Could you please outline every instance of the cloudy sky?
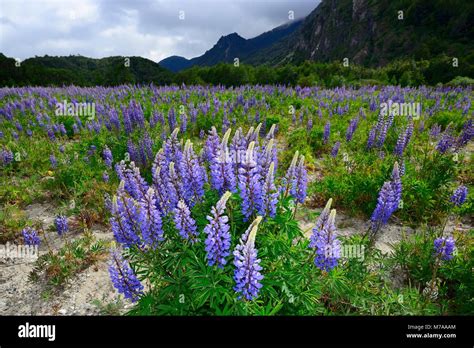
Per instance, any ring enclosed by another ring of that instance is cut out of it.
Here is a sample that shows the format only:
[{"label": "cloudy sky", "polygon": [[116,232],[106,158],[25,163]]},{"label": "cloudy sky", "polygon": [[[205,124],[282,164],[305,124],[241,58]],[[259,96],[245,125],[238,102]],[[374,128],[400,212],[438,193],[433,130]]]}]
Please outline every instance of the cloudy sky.
[{"label": "cloudy sky", "polygon": [[78,54],[97,58],[115,55],[131,56],[136,55],[158,61],[171,55],[178,55],[190,58],[200,55],[212,47],[221,36],[236,32],[245,38],[251,38],[284,23],[289,20],[289,11],[293,11],[295,18],[302,18],[311,12],[320,1],[316,0],[0,0],[0,52],[10,57],[23,59],[37,55],[63,55]]}]

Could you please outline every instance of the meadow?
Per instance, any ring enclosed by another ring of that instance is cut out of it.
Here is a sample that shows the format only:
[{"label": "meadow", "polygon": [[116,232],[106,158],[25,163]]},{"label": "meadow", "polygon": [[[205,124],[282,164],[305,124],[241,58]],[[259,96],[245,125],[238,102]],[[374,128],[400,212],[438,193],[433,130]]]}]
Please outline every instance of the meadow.
[{"label": "meadow", "polygon": [[[349,88],[291,87],[276,85],[234,87],[123,85],[115,87],[32,87],[0,88],[0,244],[38,245],[41,253],[29,273],[29,282],[45,283],[50,297],[58,296],[76,276],[102,262],[108,262],[109,281],[130,305],[125,313],[132,315],[421,315],[474,314],[474,256],[472,140],[474,133],[471,87],[401,87],[397,86]],[[33,204],[47,204],[54,208],[54,220],[46,224],[27,217],[24,210]],[[114,238],[104,241],[91,232],[98,227]],[[347,221],[357,221],[347,234]],[[395,228],[398,237],[390,239]]]}]

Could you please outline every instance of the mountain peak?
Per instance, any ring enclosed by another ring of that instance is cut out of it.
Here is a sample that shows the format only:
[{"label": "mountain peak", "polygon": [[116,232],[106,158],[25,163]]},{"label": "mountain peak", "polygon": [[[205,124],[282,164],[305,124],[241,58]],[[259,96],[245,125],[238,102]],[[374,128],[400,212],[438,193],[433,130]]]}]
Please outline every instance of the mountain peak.
[{"label": "mountain peak", "polygon": [[217,43],[217,44],[225,42],[243,42],[248,41],[244,38],[242,37],[237,33],[235,32],[230,34],[221,36]]}]

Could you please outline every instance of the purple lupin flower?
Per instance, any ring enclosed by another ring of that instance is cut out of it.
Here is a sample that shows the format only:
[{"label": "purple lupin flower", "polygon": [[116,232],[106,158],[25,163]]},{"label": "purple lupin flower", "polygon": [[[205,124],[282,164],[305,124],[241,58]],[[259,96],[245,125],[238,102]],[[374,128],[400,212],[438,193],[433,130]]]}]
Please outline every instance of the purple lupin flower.
[{"label": "purple lupin flower", "polygon": [[13,152],[10,150],[6,149],[2,149],[2,150],[0,153],[0,159],[3,165],[5,166],[13,162],[14,158]]},{"label": "purple lupin flower", "polygon": [[55,154],[51,154],[49,158],[50,160],[51,166],[52,168],[56,168],[57,166],[57,161],[55,156],[53,155]]},{"label": "purple lupin flower", "polygon": [[47,132],[47,134],[50,140],[53,141],[56,139],[54,131],[51,127],[48,127]]},{"label": "purple lupin flower", "polygon": [[239,295],[239,300],[243,297],[247,300],[252,300],[256,298],[262,286],[261,282],[263,275],[259,272],[263,269],[260,265],[260,259],[257,258],[258,251],[255,247],[255,240],[258,226],[262,219],[259,215],[252,223],[242,237],[233,252],[234,258],[234,264],[236,268],[234,272],[234,279],[236,283],[234,289]]},{"label": "purple lupin flower", "polygon": [[299,153],[300,152],[296,151],[291,162],[289,167],[286,173],[286,175],[284,179],[284,196],[286,197],[292,188],[296,174],[296,169],[297,161],[299,157]]},{"label": "purple lupin flower", "polygon": [[180,132],[184,134],[186,132],[187,126],[187,116],[185,112],[180,112]]},{"label": "purple lupin flower", "polygon": [[321,231],[323,226],[326,224],[329,217],[330,211],[331,210],[332,198],[330,198],[326,204],[325,208],[323,209],[316,222],[315,226],[312,231],[312,234],[310,238],[310,242],[309,247],[312,248],[316,248],[316,247],[320,232]]},{"label": "purple lupin flower", "polygon": [[137,215],[140,225],[141,233],[143,241],[146,245],[150,245],[152,248],[156,247],[157,243],[163,241],[163,233],[161,216],[159,211],[157,207],[156,200],[155,190],[153,188],[149,188],[146,193],[143,197],[139,202],[140,208],[139,214]]},{"label": "purple lupin flower", "polygon": [[200,163],[193,149],[193,145],[190,140],[187,140],[184,148],[183,157],[181,165],[184,195],[186,201],[191,207],[203,197],[204,193],[204,185],[207,179],[206,170]]},{"label": "purple lupin flower", "polygon": [[337,141],[331,151],[331,155],[333,158],[337,157],[338,152],[340,147],[340,141]]},{"label": "purple lupin flower", "polygon": [[167,190],[169,203],[169,207],[171,210],[175,208],[179,200],[183,198],[183,185],[181,181],[175,168],[175,163],[170,161],[168,175]]},{"label": "purple lupin flower", "polygon": [[451,202],[456,206],[460,206],[465,202],[467,197],[468,191],[467,187],[463,185],[461,185],[456,189],[450,199]]},{"label": "purple lupin flower", "polygon": [[454,144],[454,140],[455,140],[451,133],[450,126],[448,126],[436,146],[436,150],[440,153],[443,154],[449,150]]},{"label": "purple lupin flower", "polygon": [[387,223],[389,219],[393,212],[393,208],[395,204],[395,195],[392,183],[388,181],[383,185],[378,198],[377,205],[371,217],[371,223],[372,233],[375,235],[380,228]]},{"label": "purple lupin flower", "polygon": [[307,183],[307,172],[304,163],[305,157],[301,154],[299,162],[297,166],[294,181],[292,187],[291,194],[295,197],[297,202],[303,204],[306,197]]},{"label": "purple lupin flower", "polygon": [[470,119],[464,124],[462,132],[456,141],[456,148],[458,149],[464,147],[473,137],[474,139],[474,126],[473,121],[474,120]]},{"label": "purple lupin flower", "polygon": [[401,176],[399,168],[398,162],[395,162],[392,172],[391,178],[392,180],[392,184],[394,196],[394,202],[393,211],[397,210],[401,200],[402,196],[402,187]]},{"label": "purple lupin flower", "polygon": [[338,265],[338,260],[340,257],[340,243],[336,235],[335,218],[336,214],[336,210],[332,209],[322,227],[314,232],[313,236],[312,244],[315,250],[315,256],[314,263],[320,270],[328,272],[330,271]]},{"label": "purple lupin flower", "polygon": [[402,157],[404,151],[409,142],[413,132],[413,123],[410,123],[407,127],[405,131],[405,132],[400,133],[394,150],[394,154],[399,157]]},{"label": "purple lupin flower", "polygon": [[329,121],[325,124],[324,128],[323,141],[324,144],[327,144],[329,140],[330,134],[330,129],[331,125]]},{"label": "purple lupin flower", "polygon": [[109,264],[109,273],[113,284],[115,288],[127,298],[134,302],[135,302],[143,295],[143,291],[144,287],[140,282],[135,273],[130,266],[129,262],[121,257],[118,251],[112,251],[111,254],[112,258]]},{"label": "purple lupin flower", "polygon": [[447,261],[452,259],[454,255],[453,254],[453,253],[455,249],[455,242],[453,238],[451,237],[441,237],[434,240],[434,244],[435,256],[441,258],[441,260]]},{"label": "purple lupin flower", "polygon": [[112,168],[113,158],[113,156],[111,150],[106,146],[104,147],[102,155],[103,155],[104,163],[105,163],[107,167]]},{"label": "purple lupin flower", "polygon": [[272,162],[265,177],[265,180],[262,189],[262,203],[258,213],[264,217],[271,217],[271,218],[275,217],[276,212],[276,208],[278,201],[279,192],[277,190],[274,181],[274,162]]},{"label": "purple lupin flower", "polygon": [[405,174],[406,168],[406,164],[404,160],[403,160],[400,167],[399,173],[400,177],[404,176]]},{"label": "purple lupin flower", "polygon": [[231,195],[231,191],[227,191],[220,199],[217,203],[211,210],[211,216],[207,216],[208,223],[204,229],[204,233],[206,233],[207,237],[205,241],[205,249],[207,254],[208,264],[210,266],[216,265],[222,269],[227,262],[226,258],[230,253],[230,242],[231,236],[229,231],[230,227],[228,223],[228,217],[224,213],[227,201]]},{"label": "purple lupin flower", "polygon": [[180,142],[178,138],[179,128],[174,129],[174,130],[166,141],[163,148],[164,150],[164,154],[163,161],[161,165],[164,167],[168,167],[170,162],[181,163],[182,159],[182,147]]},{"label": "purple lupin flower", "polygon": [[134,245],[141,245],[139,234],[141,233],[141,227],[137,221],[140,216],[143,220],[143,215],[138,204],[131,197],[127,197],[123,194],[124,186],[123,180],[119,186],[119,195],[113,197],[112,204],[112,211],[111,209],[112,216],[110,220],[112,231],[116,240],[120,243],[127,247],[130,247]]},{"label": "purple lupin flower", "polygon": [[371,226],[372,236],[374,236],[382,226],[386,224],[391,215],[398,209],[401,201],[402,193],[402,185],[400,177],[400,172],[398,162],[395,162],[391,177],[392,181],[385,182],[379,194],[377,205],[371,217]]},{"label": "purple lupin flower", "polygon": [[109,177],[109,173],[108,175],[107,171],[104,171],[102,175],[102,178],[105,183],[108,183],[110,178]]},{"label": "purple lupin flower", "polygon": [[269,169],[271,163],[273,163],[275,168],[277,167],[278,160],[277,155],[277,149],[275,143],[275,141],[272,137],[264,146],[263,150],[261,153],[257,153],[260,155],[259,160],[260,165],[262,170],[262,173],[267,173]]},{"label": "purple lupin flower", "polygon": [[140,174],[140,169],[135,166],[134,162],[130,162],[128,168],[123,160],[122,162],[116,164],[115,168],[119,179],[124,181],[124,185],[125,191],[129,193],[134,199],[138,200],[144,196],[148,189],[148,185],[147,183]]},{"label": "purple lupin flower", "polygon": [[430,132],[430,136],[433,138],[437,138],[439,135],[441,131],[441,126],[437,124],[435,124],[431,127]]},{"label": "purple lupin flower", "polygon": [[229,191],[235,192],[236,188],[236,180],[231,160],[229,154],[228,146],[227,145],[231,130],[230,128],[225,134],[221,143],[217,151],[216,156],[211,159],[210,170],[212,187],[220,192]]},{"label": "purple lupin flower", "polygon": [[172,210],[172,207],[169,206],[168,192],[167,185],[167,176],[162,172],[162,168],[158,165],[152,168],[152,174],[153,186],[154,186],[157,198],[157,203],[159,207],[163,214],[166,214]]},{"label": "purple lupin flower", "polygon": [[168,122],[170,130],[176,128],[176,124],[177,122],[174,108],[170,108],[168,111],[168,116],[167,114],[168,120]]},{"label": "purple lupin flower", "polygon": [[127,151],[130,157],[131,161],[136,162],[134,163],[140,164],[140,160],[137,147],[132,140],[133,139],[128,139],[127,144]]},{"label": "purple lupin flower", "polygon": [[57,232],[60,236],[67,232],[69,228],[68,225],[67,217],[62,215],[58,215],[55,219],[54,221]]},{"label": "purple lupin flower", "polygon": [[205,158],[208,161],[212,161],[217,155],[219,148],[220,144],[220,140],[215,127],[213,126],[210,132],[209,131],[209,136],[207,137],[204,150]]},{"label": "purple lupin flower", "polygon": [[188,240],[192,243],[195,243],[198,235],[195,220],[191,217],[191,213],[188,207],[184,201],[180,200],[177,205],[175,209],[173,218],[177,229],[180,235],[183,239]]},{"label": "purple lupin flower", "polygon": [[369,134],[367,142],[367,149],[371,149],[374,145],[376,137],[376,127],[372,127],[369,133]]},{"label": "purple lupin flower", "polygon": [[356,130],[358,125],[359,119],[360,118],[356,117],[355,118],[350,120],[350,122],[346,131],[346,138],[347,142],[350,142],[352,140],[353,134],[354,134]]},{"label": "purple lupin flower", "polygon": [[260,170],[255,160],[255,154],[254,149],[255,143],[253,140],[249,145],[241,166],[239,169],[239,176],[238,174],[239,181],[238,185],[240,190],[240,195],[242,199],[242,211],[245,221],[255,212],[261,210],[262,200],[262,194]]},{"label": "purple lupin flower", "polygon": [[25,245],[34,246],[38,245],[39,246],[41,241],[37,231],[31,228],[32,227],[27,227],[22,230],[22,233],[24,240]]},{"label": "purple lupin flower", "polygon": [[381,123],[380,131],[377,138],[376,146],[380,149],[383,145],[385,141],[387,134],[388,129],[390,125],[390,121],[386,121]]}]

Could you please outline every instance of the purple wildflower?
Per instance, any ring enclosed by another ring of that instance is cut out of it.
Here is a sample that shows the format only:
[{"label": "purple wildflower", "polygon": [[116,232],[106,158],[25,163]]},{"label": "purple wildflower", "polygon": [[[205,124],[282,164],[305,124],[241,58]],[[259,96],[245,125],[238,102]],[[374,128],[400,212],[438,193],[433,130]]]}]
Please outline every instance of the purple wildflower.
[{"label": "purple wildflower", "polygon": [[24,243],[27,245],[33,246],[36,245],[40,245],[40,238],[37,231],[31,228],[31,227],[27,227],[22,230],[22,234],[24,239]]},{"label": "purple wildflower", "polygon": [[454,139],[450,132],[449,125],[448,127],[443,134],[441,138],[436,146],[436,150],[442,154],[443,154],[449,150],[454,144]]},{"label": "purple wildflower", "polygon": [[297,203],[303,203],[306,197],[307,183],[307,174],[304,162],[305,157],[301,154],[300,160],[296,168],[295,179],[292,188],[292,194],[296,199]]},{"label": "purple wildflower", "polygon": [[204,185],[207,180],[207,176],[205,168],[200,163],[193,149],[193,144],[188,140],[185,145],[181,167],[182,172],[184,195],[188,203],[191,207],[196,202],[200,200],[204,194]]},{"label": "purple wildflower", "polygon": [[465,202],[467,197],[468,191],[467,187],[463,185],[461,185],[456,189],[450,199],[451,202],[456,206],[460,206]]},{"label": "purple wildflower", "polygon": [[388,181],[389,182],[385,182],[379,194],[377,205],[371,217],[372,229],[372,233],[375,234],[381,227],[387,223],[394,210],[393,209],[396,201],[395,194],[392,183]]},{"label": "purple wildflower", "polygon": [[309,246],[311,248],[316,248],[316,246],[318,239],[319,234],[323,227],[326,224],[329,217],[331,205],[332,203],[332,198],[330,198],[326,204],[325,208],[322,211],[319,216],[314,228],[313,228]]},{"label": "purple wildflower", "polygon": [[376,127],[372,127],[369,133],[369,134],[367,142],[367,149],[371,149],[374,145],[376,137]]},{"label": "purple wildflower", "polygon": [[242,211],[245,221],[255,212],[261,209],[262,201],[262,191],[260,179],[261,179],[259,167],[255,160],[255,156],[254,149],[255,143],[252,141],[249,145],[244,159],[242,165],[239,169],[239,187],[242,200]]},{"label": "purple wildflower", "polygon": [[264,183],[262,189],[262,203],[258,213],[264,217],[268,216],[272,218],[276,215],[276,207],[278,202],[278,198],[279,194],[276,188],[274,181],[274,163],[272,162],[270,166],[266,175]]},{"label": "purple wildflower", "polygon": [[105,163],[107,167],[112,168],[113,158],[113,156],[111,151],[106,145],[105,148],[103,150],[103,158]]},{"label": "purple wildflower", "polygon": [[137,215],[144,218],[139,221],[141,228],[141,232],[142,238],[144,243],[153,247],[155,247],[157,243],[163,240],[163,233],[161,216],[156,204],[156,197],[154,188],[149,188],[146,193],[140,201],[139,204],[143,215]]},{"label": "purple wildflower", "polygon": [[7,149],[2,149],[2,151],[0,153],[0,159],[3,165],[5,166],[9,164],[14,161],[14,156],[12,151]]},{"label": "purple wildflower", "polygon": [[338,152],[340,147],[340,141],[337,141],[331,151],[331,155],[333,158],[337,157]]},{"label": "purple wildflower", "polygon": [[[141,230],[141,228],[138,222],[138,217],[143,218],[143,213],[142,213],[139,205],[131,198],[120,194],[118,197],[114,196],[112,203],[112,217],[110,220],[112,231],[116,240],[120,243],[124,244],[124,246],[129,247],[135,245],[141,245],[139,234]],[[119,187],[119,191],[123,190],[124,183],[122,181]]]},{"label": "purple wildflower", "polygon": [[285,191],[284,196],[286,197],[290,191],[290,189],[293,190],[294,178],[295,180],[296,173],[296,169],[297,161],[299,156],[299,152],[297,151],[296,151],[291,162],[284,179],[285,187]]},{"label": "purple wildflower", "polygon": [[430,136],[433,138],[437,138],[439,135],[441,131],[441,126],[437,124],[435,124],[431,127],[430,132]]},{"label": "purple wildflower", "polygon": [[360,118],[356,117],[355,118],[350,120],[350,122],[346,131],[346,138],[347,142],[350,142],[352,140],[353,134],[354,134],[356,130],[358,125],[359,119]]},{"label": "purple wildflower", "polygon": [[329,121],[325,124],[324,128],[323,141],[324,144],[327,144],[329,140],[330,135],[330,131],[331,125]]},{"label": "purple wildflower", "polygon": [[130,266],[129,262],[123,259],[121,255],[116,250],[111,253],[112,258],[109,267],[109,273],[113,284],[115,288],[127,298],[134,302],[135,302],[142,296],[144,287],[143,286]]},{"label": "purple wildflower", "polygon": [[336,210],[332,209],[323,225],[318,229],[313,231],[313,237],[311,245],[315,250],[316,256],[315,254],[314,264],[321,270],[328,272],[330,271],[338,265],[338,260],[340,257],[340,243],[336,235],[335,218],[336,214]]},{"label": "purple wildflower", "polygon": [[216,265],[221,268],[227,263],[226,258],[230,253],[230,242],[231,236],[229,231],[230,227],[228,223],[228,217],[224,213],[227,201],[231,195],[231,191],[227,191],[220,199],[217,203],[211,210],[211,216],[207,216],[208,223],[204,229],[207,236],[205,243],[205,249],[207,254],[208,264],[210,266]]},{"label": "purple wildflower", "polygon": [[474,138],[474,126],[472,118],[465,123],[461,134],[458,138],[456,142],[456,146],[458,149],[463,147],[464,146],[473,138]]},{"label": "purple wildflower", "polygon": [[56,168],[57,166],[57,161],[55,156],[53,155],[55,154],[51,154],[50,156],[50,160],[51,166],[52,168]]},{"label": "purple wildflower", "polygon": [[234,257],[234,264],[236,268],[234,272],[234,279],[236,283],[234,289],[239,295],[239,299],[243,297],[247,300],[252,300],[256,298],[262,286],[261,281],[263,277],[260,272],[262,268],[260,265],[260,259],[257,258],[257,250],[255,247],[255,240],[258,226],[263,217],[258,216],[249,227],[240,240],[233,253]]},{"label": "purple wildflower", "polygon": [[192,243],[196,242],[196,239],[198,235],[195,220],[191,217],[191,213],[188,207],[184,201],[180,200],[177,205],[174,211],[174,220],[176,227],[178,230],[180,235],[183,239],[188,240]]},{"label": "purple wildflower", "polygon": [[67,217],[62,215],[58,215],[55,219],[54,221],[57,232],[60,235],[62,235],[67,232],[69,228],[68,225]]},{"label": "purple wildflower", "polygon": [[452,259],[453,257],[453,253],[455,249],[455,242],[453,238],[452,237],[448,237],[446,238],[442,237],[434,240],[434,245],[435,255],[443,260],[447,261]]},{"label": "purple wildflower", "polygon": [[205,157],[208,161],[212,161],[214,159],[213,158],[217,157],[217,153],[219,149],[220,144],[220,140],[215,127],[213,126],[206,140],[204,153]]},{"label": "purple wildflower", "polygon": [[230,128],[225,134],[221,143],[217,151],[216,156],[211,159],[210,170],[212,187],[220,192],[223,192],[227,190],[234,192],[236,188],[236,182],[235,175],[233,169],[232,162],[230,159],[228,147],[227,145],[231,130]]}]

